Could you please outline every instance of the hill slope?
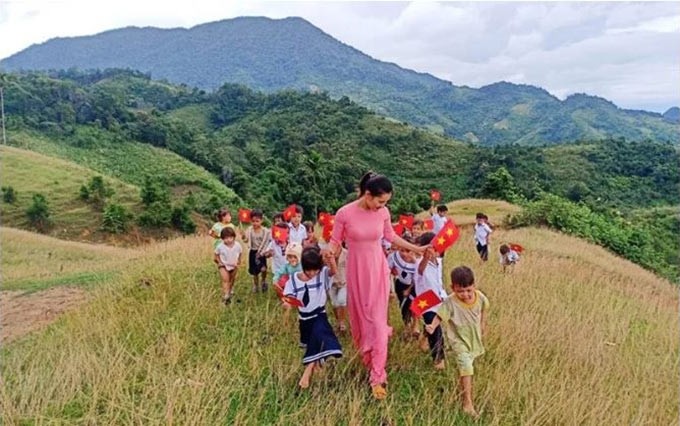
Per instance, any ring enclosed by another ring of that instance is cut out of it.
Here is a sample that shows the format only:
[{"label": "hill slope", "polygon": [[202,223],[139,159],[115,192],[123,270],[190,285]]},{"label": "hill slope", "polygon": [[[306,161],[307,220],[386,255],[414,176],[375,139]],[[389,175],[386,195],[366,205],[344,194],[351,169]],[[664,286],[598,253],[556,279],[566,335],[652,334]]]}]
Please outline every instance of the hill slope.
[{"label": "hill slope", "polygon": [[476,89],[455,86],[448,82],[374,59],[338,41],[303,19],[237,18],[195,26],[191,29],[125,28],[106,32],[92,36],[54,39],[42,44],[33,46],[0,61],[0,68],[10,72],[23,69],[41,70],[78,68],[83,69],[130,68],[149,73],[155,77],[206,89],[215,89],[227,82],[244,84],[257,90],[273,91],[285,88],[326,91],[335,97],[347,96],[379,113],[445,133],[463,140],[489,145],[513,143],[531,144],[611,136],[638,140],[651,139],[677,142],[680,126],[658,114],[622,110],[595,97],[581,96],[561,101],[544,90],[531,86],[499,83]]},{"label": "hill slope", "polygon": [[[455,367],[450,361],[445,372],[434,371],[429,357],[398,337],[402,327],[393,302],[390,313],[396,336],[391,340],[388,366],[390,397],[380,405],[371,400],[363,369],[347,337],[342,338],[346,356],[326,369],[324,377],[317,377],[308,393],[294,391],[301,370],[295,318],[286,323],[272,294],[250,295],[247,277],[241,274],[235,290],[240,301],[227,310],[219,304],[217,276],[209,260],[210,246],[201,238],[185,238],[144,249],[144,257],[94,292],[92,303],[66,316],[46,332],[4,346],[0,399],[4,424],[49,418],[59,422],[113,423],[150,422],[257,424],[287,423],[306,424],[381,424],[466,424],[455,396]],[[529,228],[509,232],[498,230],[491,251],[496,254],[499,241],[520,242],[527,250],[514,274],[502,275],[495,261],[480,265],[471,242],[471,231],[464,229],[461,238],[446,256],[446,271],[459,264],[470,265],[491,303],[484,355],[475,362],[475,400],[485,424],[672,424],[678,417],[676,373],[679,353],[677,313],[678,294],[673,285],[591,244],[547,230]],[[451,204],[452,213],[467,223],[472,216]],[[483,204],[502,215],[505,205]],[[462,202],[461,208],[475,208]]]}]

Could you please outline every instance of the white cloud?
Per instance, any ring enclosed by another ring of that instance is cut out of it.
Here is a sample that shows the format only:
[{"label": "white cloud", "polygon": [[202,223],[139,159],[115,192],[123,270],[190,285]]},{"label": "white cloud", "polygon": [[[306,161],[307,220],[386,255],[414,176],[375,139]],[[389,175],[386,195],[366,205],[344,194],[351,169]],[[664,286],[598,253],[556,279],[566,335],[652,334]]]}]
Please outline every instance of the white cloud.
[{"label": "white cloud", "polygon": [[0,58],[53,37],[85,35],[125,26],[189,27],[200,23],[242,16],[267,16],[273,18],[301,16],[336,38],[378,59],[450,80],[455,84],[476,87],[503,80],[540,86],[561,98],[576,91],[606,97],[625,108],[644,108],[662,111],[672,105],[680,105],[680,83],[677,78],[680,67],[680,14],[675,3],[572,2],[482,3],[448,2],[444,3],[422,2],[407,3],[367,2],[257,2],[210,0],[167,0],[162,3],[133,0],[103,1],[81,0],[29,0],[4,2],[0,0]]}]

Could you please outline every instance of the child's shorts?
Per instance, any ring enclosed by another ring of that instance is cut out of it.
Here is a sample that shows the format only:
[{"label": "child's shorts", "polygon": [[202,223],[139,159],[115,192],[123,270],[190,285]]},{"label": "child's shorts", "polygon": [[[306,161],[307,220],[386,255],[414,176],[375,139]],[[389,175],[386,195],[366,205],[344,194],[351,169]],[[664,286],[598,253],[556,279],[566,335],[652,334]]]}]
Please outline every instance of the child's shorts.
[{"label": "child's shorts", "polygon": [[488,259],[488,245],[483,245],[478,242],[476,246],[477,251],[479,254],[481,259],[485,261],[489,260]]},{"label": "child's shorts", "polygon": [[474,373],[473,365],[474,357],[468,352],[461,352],[455,354],[455,358],[457,367],[459,371],[459,374],[461,377],[466,376],[472,376]]},{"label": "child's shorts", "polygon": [[250,275],[257,275],[263,271],[263,269],[266,270],[266,258],[258,255],[256,250],[249,250],[249,266],[248,271]]},{"label": "child's shorts", "polygon": [[332,307],[345,307],[347,304],[347,290],[346,283],[333,283],[329,291],[329,296],[331,300]]}]

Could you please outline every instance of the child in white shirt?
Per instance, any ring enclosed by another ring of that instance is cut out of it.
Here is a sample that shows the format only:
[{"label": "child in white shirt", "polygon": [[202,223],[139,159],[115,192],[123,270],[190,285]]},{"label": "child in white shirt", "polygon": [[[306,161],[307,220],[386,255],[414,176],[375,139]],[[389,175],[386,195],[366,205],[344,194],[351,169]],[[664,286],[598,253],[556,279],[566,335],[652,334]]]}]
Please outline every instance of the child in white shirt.
[{"label": "child in white shirt", "polygon": [[215,249],[214,254],[214,261],[218,266],[218,270],[221,278],[223,295],[222,302],[226,305],[230,303],[233,292],[233,288],[235,281],[238,267],[241,265],[242,249],[241,245],[235,241],[236,233],[232,227],[223,227],[220,232],[221,242]]}]

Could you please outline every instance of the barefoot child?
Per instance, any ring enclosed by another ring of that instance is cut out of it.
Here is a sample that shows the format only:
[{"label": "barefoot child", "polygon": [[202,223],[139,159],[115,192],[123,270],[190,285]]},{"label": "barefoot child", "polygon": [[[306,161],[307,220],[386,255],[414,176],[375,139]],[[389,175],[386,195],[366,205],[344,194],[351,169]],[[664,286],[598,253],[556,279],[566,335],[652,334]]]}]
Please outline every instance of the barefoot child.
[{"label": "barefoot child", "polygon": [[[298,307],[298,317],[302,343],[306,343],[306,349],[303,358],[304,371],[299,383],[301,390],[309,387],[311,376],[314,370],[319,368],[322,362],[329,357],[342,357],[341,347],[328,321],[325,310],[325,306],[327,299],[327,291],[332,285],[331,277],[335,274],[336,270],[335,258],[329,254],[323,260],[319,249],[312,247],[307,247],[302,252],[301,260],[302,268],[301,272],[294,273],[288,281],[284,290],[284,295],[289,296],[301,301],[302,305]],[[323,266],[325,260],[328,266]]]},{"label": "barefoot child", "polygon": [[[421,235],[416,242],[418,246],[428,246],[421,258],[416,261],[417,265],[414,278],[416,296],[419,296],[429,290],[431,290],[443,300],[447,295],[443,288],[441,278],[441,263],[439,262],[437,254],[433,247],[429,246],[435,236],[433,232],[428,232]],[[444,341],[441,327],[435,326],[430,333],[425,333],[434,364],[434,368],[440,370],[445,368]],[[436,314],[433,307],[423,313],[423,317],[426,327],[435,320]],[[421,348],[425,348],[424,347],[421,341]]]},{"label": "barefoot child", "polygon": [[223,227],[221,231],[221,242],[214,251],[214,260],[217,264],[221,279],[223,296],[221,301],[226,305],[230,303],[233,292],[233,287],[236,277],[238,267],[241,265],[242,249],[241,245],[235,241],[236,235],[235,231],[230,227]]},{"label": "barefoot child", "polygon": [[459,383],[462,393],[462,406],[464,412],[472,416],[477,417],[472,398],[473,360],[484,353],[482,338],[486,326],[485,321],[489,305],[487,297],[480,291],[476,290],[473,271],[464,265],[453,269],[451,273],[451,279],[453,294],[436,307],[436,318],[426,328],[427,333],[434,333],[437,326],[443,321],[446,329],[446,335],[452,346],[459,373]]}]

